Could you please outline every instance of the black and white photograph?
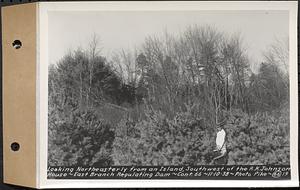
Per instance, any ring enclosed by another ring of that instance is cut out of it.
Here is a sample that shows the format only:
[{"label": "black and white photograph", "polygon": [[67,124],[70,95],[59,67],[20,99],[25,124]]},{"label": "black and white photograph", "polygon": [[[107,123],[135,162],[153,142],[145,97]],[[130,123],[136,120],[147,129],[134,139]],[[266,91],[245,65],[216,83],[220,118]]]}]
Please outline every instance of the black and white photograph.
[{"label": "black and white photograph", "polygon": [[[203,179],[209,179],[210,175],[206,175],[203,168],[224,167],[236,167],[237,172],[242,167],[247,167],[247,171],[259,166],[266,174],[250,174],[255,180],[270,174],[272,180],[278,178],[288,179],[290,162],[290,89],[289,54],[289,12],[285,10],[217,10],[137,11],[48,11],[48,175],[48,179],[68,179],[53,173],[65,170],[70,173],[81,168],[85,172],[98,169],[115,167],[116,171],[130,171],[127,176],[144,179],[159,178],[189,179],[189,175],[181,174],[171,176],[162,172],[188,170],[202,171]],[[99,179],[111,177],[100,171],[100,174],[72,174],[71,179]],[[152,177],[148,175],[144,167],[151,171],[163,171]],[[230,177],[251,177],[247,174],[235,174]],[[192,179],[202,179],[199,175],[193,173]],[[112,178],[124,178],[117,173]],[[225,180],[230,173],[222,175]],[[279,166],[282,170],[273,169]]]}]

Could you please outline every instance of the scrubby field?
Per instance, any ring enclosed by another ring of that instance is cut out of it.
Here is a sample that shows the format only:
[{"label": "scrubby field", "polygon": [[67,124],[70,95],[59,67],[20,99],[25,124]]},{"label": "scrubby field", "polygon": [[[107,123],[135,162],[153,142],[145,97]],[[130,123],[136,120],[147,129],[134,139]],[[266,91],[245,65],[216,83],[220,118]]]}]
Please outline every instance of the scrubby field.
[{"label": "scrubby field", "polygon": [[272,48],[266,53],[265,57],[256,73],[250,69],[250,63],[242,42],[238,36],[226,35],[211,27],[196,26],[188,28],[180,36],[164,35],[162,37],[152,36],[147,37],[139,49],[132,51],[123,51],[108,58],[104,57],[99,50],[95,35],[88,50],[78,49],[66,55],[57,63],[49,67],[49,73],[48,162],[50,166],[67,166],[78,165],[89,166],[126,165],[202,165],[211,164],[215,147],[216,122],[226,119],[225,130],[227,134],[228,164],[254,164],[289,164],[290,157],[289,148],[289,74],[284,70],[287,60],[278,59]]}]

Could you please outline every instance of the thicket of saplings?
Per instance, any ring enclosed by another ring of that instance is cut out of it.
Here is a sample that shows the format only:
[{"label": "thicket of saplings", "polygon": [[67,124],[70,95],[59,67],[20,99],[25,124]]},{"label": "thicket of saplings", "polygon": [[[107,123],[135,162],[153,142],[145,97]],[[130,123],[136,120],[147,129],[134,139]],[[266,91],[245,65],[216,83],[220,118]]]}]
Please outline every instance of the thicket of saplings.
[{"label": "thicket of saplings", "polygon": [[130,165],[198,165],[211,164],[215,147],[216,121],[226,118],[225,129],[227,133],[228,164],[289,164],[289,83],[287,50],[284,43],[274,43],[265,53],[265,58],[255,72],[250,69],[251,64],[239,36],[227,35],[209,26],[193,26],[176,37],[166,33],[160,36],[149,36],[136,50],[122,50],[107,57],[103,56],[97,36],[93,36],[88,48],[84,50],[79,48],[67,54],[56,64],[49,67],[49,153],[48,160],[50,166],[72,166],[76,165],[89,166]]}]

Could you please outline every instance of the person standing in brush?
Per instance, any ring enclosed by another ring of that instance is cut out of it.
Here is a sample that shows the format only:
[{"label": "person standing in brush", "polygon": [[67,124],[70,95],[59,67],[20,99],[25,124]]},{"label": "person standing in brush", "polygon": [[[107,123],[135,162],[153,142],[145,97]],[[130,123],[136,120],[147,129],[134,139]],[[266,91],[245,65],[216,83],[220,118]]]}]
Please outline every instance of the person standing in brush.
[{"label": "person standing in brush", "polygon": [[224,129],[224,125],[226,124],[226,119],[225,119],[216,124],[217,133],[216,138],[216,148],[214,151],[215,153],[216,151],[218,155],[212,160],[212,163],[219,164],[227,164],[227,156],[226,139],[226,133]]}]

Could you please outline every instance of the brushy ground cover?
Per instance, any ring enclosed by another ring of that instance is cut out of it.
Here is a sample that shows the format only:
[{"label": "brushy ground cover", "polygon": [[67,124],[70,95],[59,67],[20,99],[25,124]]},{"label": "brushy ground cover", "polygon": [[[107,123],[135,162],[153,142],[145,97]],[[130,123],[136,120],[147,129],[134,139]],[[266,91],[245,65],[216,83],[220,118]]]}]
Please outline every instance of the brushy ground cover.
[{"label": "brushy ground cover", "polygon": [[[119,165],[200,165],[211,164],[211,160],[213,156],[212,151],[215,147],[215,133],[214,128],[207,124],[203,118],[196,118],[190,111],[179,113],[173,118],[169,119],[162,113],[158,112],[148,111],[144,120],[138,121],[134,121],[126,115],[117,125],[113,125],[98,116],[94,110],[82,112],[78,111],[63,120],[51,117],[49,136],[49,164],[69,166],[74,165],[92,165],[96,166]],[[228,164],[235,165],[274,164],[289,164],[289,117],[288,108],[283,109],[272,113],[267,112],[250,115],[246,114],[239,110],[235,110],[229,115],[225,129],[227,133]]]}]

